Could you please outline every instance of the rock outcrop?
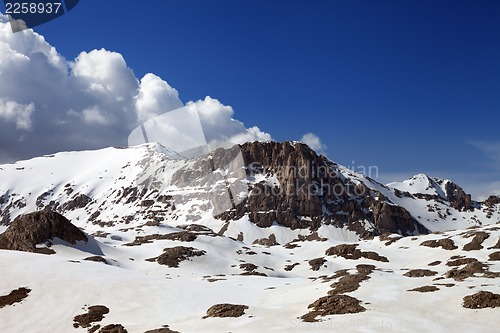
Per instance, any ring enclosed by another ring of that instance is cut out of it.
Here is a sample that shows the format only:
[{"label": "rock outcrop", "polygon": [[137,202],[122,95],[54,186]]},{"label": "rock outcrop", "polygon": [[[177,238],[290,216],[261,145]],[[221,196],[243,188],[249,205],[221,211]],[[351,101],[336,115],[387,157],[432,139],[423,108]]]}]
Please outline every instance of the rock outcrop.
[{"label": "rock outcrop", "polygon": [[36,245],[47,242],[54,238],[58,238],[69,243],[74,244],[78,241],[88,242],[88,237],[80,229],[75,226],[67,219],[58,213],[46,210],[23,215],[19,216],[13,221],[5,232],[0,235],[0,249],[32,252],[36,252]]},{"label": "rock outcrop", "polygon": [[225,303],[223,304],[218,304],[214,305],[207,310],[207,315],[202,318],[213,317],[217,317],[221,318],[230,317],[239,317],[244,315],[246,309],[249,307],[245,305],[235,304],[229,304]]},{"label": "rock outcrop", "polygon": [[419,233],[427,233],[426,229],[413,218],[410,213],[400,206],[388,204],[381,193],[371,190],[362,183],[356,183],[342,175],[337,164],[333,163],[323,156],[317,154],[305,144],[285,142],[252,142],[241,145],[241,151],[246,168],[247,176],[250,180],[260,177],[275,180],[274,184],[265,180],[256,183],[249,188],[248,198],[239,203],[233,210],[224,212],[217,217],[227,220],[238,219],[246,214],[252,222],[261,227],[269,227],[274,223],[293,229],[307,229],[316,230],[323,224],[330,224],[340,227],[346,226],[363,237],[370,237],[387,232],[400,233],[404,235]]}]

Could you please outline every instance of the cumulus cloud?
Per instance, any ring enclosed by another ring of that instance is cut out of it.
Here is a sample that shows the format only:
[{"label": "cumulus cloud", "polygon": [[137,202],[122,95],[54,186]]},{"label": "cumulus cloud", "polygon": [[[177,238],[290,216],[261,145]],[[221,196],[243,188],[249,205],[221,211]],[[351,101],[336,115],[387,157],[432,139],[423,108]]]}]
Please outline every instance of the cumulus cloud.
[{"label": "cumulus cloud", "polygon": [[137,111],[138,116],[141,121],[145,121],[166,112],[182,107],[183,103],[180,101],[178,92],[165,81],[155,75],[150,73],[145,75],[141,80],[139,93],[135,102],[135,106]]},{"label": "cumulus cloud", "polygon": [[300,140],[302,142],[306,144],[315,151],[320,154],[325,154],[327,150],[327,146],[324,144],[322,142],[318,136],[312,133],[306,133],[308,134],[304,134]]},{"label": "cumulus cloud", "polygon": [[147,142],[158,142],[166,147],[179,153],[184,153],[184,156],[195,156],[209,152],[201,147],[209,145],[212,150],[222,146],[227,147],[232,145],[252,141],[265,141],[272,140],[270,134],[263,132],[257,127],[247,129],[243,123],[232,118],[234,112],[231,106],[226,106],[216,99],[208,97],[202,100],[188,102],[185,106],[153,117],[145,121],[129,135],[129,144],[134,145]]},{"label": "cumulus cloud", "polygon": [[30,130],[32,126],[31,115],[35,109],[33,102],[27,105],[18,104],[17,102],[0,98],[0,119],[1,119],[15,123],[17,129]]},{"label": "cumulus cloud", "polygon": [[258,127],[254,127],[247,129],[243,123],[233,118],[234,112],[233,107],[224,105],[219,100],[207,97],[203,100],[199,100],[195,102],[188,102],[186,105],[187,108],[196,110],[199,116],[205,136],[206,141],[210,142],[214,140],[227,141],[238,144],[250,141],[267,141],[272,140],[271,135],[261,131]]},{"label": "cumulus cloud", "polygon": [[[121,54],[103,49],[80,53],[75,60],[68,61],[40,35],[29,29],[13,34],[6,16],[0,13],[0,162],[4,162],[67,150],[93,149],[110,146],[126,146],[129,133],[141,123],[170,111],[184,106],[177,91],[168,82],[153,74],[148,74],[139,80]],[[186,103],[186,109],[197,109],[207,140],[226,140],[238,143],[254,140],[270,140],[271,136],[255,127],[246,128],[244,124],[233,118],[234,110],[209,96],[202,100]]]}]

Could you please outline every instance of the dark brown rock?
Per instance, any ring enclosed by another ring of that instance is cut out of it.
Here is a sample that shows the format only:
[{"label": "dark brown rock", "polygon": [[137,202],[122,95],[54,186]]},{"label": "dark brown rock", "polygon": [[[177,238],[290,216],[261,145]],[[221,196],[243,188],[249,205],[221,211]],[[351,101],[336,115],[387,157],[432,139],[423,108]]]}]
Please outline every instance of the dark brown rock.
[{"label": "dark brown rock", "polygon": [[267,277],[267,274],[261,272],[255,271],[246,271],[242,273],[239,275],[246,276],[260,276]]},{"label": "dark brown rock", "polygon": [[74,320],[73,326],[76,328],[80,327],[85,328],[91,327],[92,323],[103,321],[104,315],[109,313],[109,309],[105,306],[99,305],[94,306],[89,306],[87,313],[75,316],[73,320]]},{"label": "dark brown rock", "polygon": [[473,233],[474,237],[471,242],[465,245],[464,244],[463,250],[466,251],[479,250],[483,249],[482,242],[488,238],[489,238],[489,234],[485,232],[475,232],[477,233]]},{"label": "dark brown rock", "polygon": [[308,261],[308,262],[311,267],[311,270],[316,271],[318,271],[321,267],[326,261],[324,258],[317,258],[313,259]]},{"label": "dark brown rock", "polygon": [[304,321],[309,322],[313,322],[317,321],[316,317],[321,316],[333,315],[342,314],[357,313],[367,311],[364,307],[360,305],[361,301],[351,296],[343,295],[327,295],[329,296],[322,297],[308,306],[312,311],[306,314],[301,317]]},{"label": "dark brown rock", "polygon": [[[393,232],[399,230],[404,230],[410,233],[413,231],[415,231],[418,225],[411,215],[407,210],[402,207],[394,205],[391,205],[386,202],[376,202],[372,207],[373,214],[375,225],[379,233],[389,232]],[[421,227],[420,233],[426,233],[425,228]]]},{"label": "dark brown rock", "polygon": [[456,184],[452,182],[448,182],[445,184],[446,198],[453,206],[456,210],[462,211],[473,210],[473,202],[470,194],[466,194],[462,188]]},{"label": "dark brown rock", "polygon": [[488,274],[493,277],[499,273],[492,273],[487,270],[487,265],[478,261],[474,261],[464,265],[466,266],[460,269],[456,267],[449,271],[445,273],[446,278],[452,278],[458,281],[462,281],[467,278],[472,277],[479,273]]},{"label": "dark brown rock", "polygon": [[341,276],[340,280],[332,284],[331,287],[334,288],[327,293],[330,295],[338,295],[350,292],[356,291],[360,286],[361,282],[369,279],[369,276],[376,267],[372,265],[357,265],[358,274],[352,274],[345,271],[336,272]]},{"label": "dark brown rock", "polygon": [[489,255],[489,260],[492,261],[500,261],[500,251],[496,251],[498,252],[494,252],[490,254]]},{"label": "dark brown rock", "polygon": [[404,276],[411,277],[419,277],[434,276],[438,274],[438,272],[425,269],[414,269],[405,273]]},{"label": "dark brown rock", "polygon": [[491,292],[485,291],[481,291],[471,295],[463,297],[463,307],[473,309],[493,308],[500,307],[500,294],[495,294]]},{"label": "dark brown rock", "polygon": [[482,203],[484,204],[488,207],[490,208],[494,206],[495,205],[500,204],[500,196],[495,196],[493,195],[489,197]]},{"label": "dark brown rock", "polygon": [[93,256],[89,257],[82,259],[86,261],[90,261],[97,262],[107,264],[107,263],[106,259],[100,256]]},{"label": "dark brown rock", "polygon": [[76,244],[77,240],[87,242],[88,238],[83,232],[63,216],[55,212],[45,210],[20,216],[14,220],[6,231],[0,235],[0,249],[15,250],[29,252],[35,252],[37,244],[45,243],[56,237],[72,244]]},{"label": "dark brown rock", "polygon": [[197,234],[189,231],[183,231],[179,232],[175,232],[167,234],[154,234],[143,236],[136,236],[135,241],[123,245],[127,246],[138,246],[144,244],[151,243],[155,240],[168,240],[186,242],[191,242],[197,239]]},{"label": "dark brown rock", "polygon": [[423,241],[420,245],[421,246],[425,246],[433,248],[440,247],[441,247],[446,250],[453,250],[459,248],[454,244],[453,240],[447,238],[443,238],[443,239]]},{"label": "dark brown rock", "polygon": [[241,269],[247,272],[255,271],[255,270],[259,267],[251,263],[242,263],[244,264],[240,264],[240,269]]},{"label": "dark brown rock", "polygon": [[377,261],[384,262],[389,262],[389,261],[386,257],[382,256],[375,252],[371,251],[362,251],[361,254],[364,258]]},{"label": "dark brown rock", "polygon": [[268,238],[264,238],[258,239],[253,242],[253,244],[256,244],[268,247],[274,246],[279,244],[276,240],[276,236],[273,234],[271,234]]},{"label": "dark brown rock", "polygon": [[434,286],[421,286],[423,287],[418,287],[413,289],[407,290],[410,291],[415,291],[423,293],[428,292],[432,292],[440,290],[438,287]]},{"label": "dark brown rock", "polygon": [[478,260],[474,258],[459,258],[457,259],[448,261],[446,264],[448,266],[458,266],[465,265],[471,263],[478,262]]},{"label": "dark brown rock", "polygon": [[292,271],[295,267],[296,266],[301,264],[299,263],[293,263],[295,264],[286,265],[284,268],[285,271]]},{"label": "dark brown rock", "polygon": [[99,333],[128,333],[128,331],[120,324],[111,324],[101,328],[99,331]]},{"label": "dark brown rock", "polygon": [[240,305],[224,303],[225,304],[218,304],[214,305],[207,310],[207,315],[202,318],[213,317],[217,317],[221,318],[226,317],[238,317],[242,316],[245,312],[246,309],[248,309],[248,306],[244,305]]},{"label": "dark brown rock", "polygon": [[147,259],[147,261],[157,261],[161,265],[165,265],[169,267],[178,267],[180,262],[189,259],[190,257],[201,256],[205,254],[205,251],[190,247],[178,246],[177,247],[169,248],[164,249],[164,253],[159,256],[155,258]]},{"label": "dark brown rock", "polygon": [[31,291],[31,289],[26,288],[22,287],[15,290],[14,290],[7,295],[3,296],[0,296],[0,309],[6,306],[8,306],[13,305],[13,304],[22,302],[22,300],[26,298]]},{"label": "dark brown rock", "polygon": [[357,250],[357,244],[342,244],[334,246],[326,250],[325,255],[330,256],[335,255],[340,256],[346,259],[350,259],[355,260],[359,259],[362,257],[361,252],[358,248]]},{"label": "dark brown rock", "polygon": [[167,327],[157,329],[149,330],[143,333],[180,333],[180,332],[172,330]]},{"label": "dark brown rock", "polygon": [[346,259],[356,260],[362,257],[373,260],[384,262],[390,262],[386,257],[380,255],[375,252],[371,251],[367,251],[365,252],[357,249],[357,244],[341,244],[329,248],[324,252],[328,256],[335,255],[343,257]]},{"label": "dark brown rock", "polygon": [[65,203],[61,206],[62,211],[69,211],[77,209],[86,207],[88,204],[92,202],[91,198],[84,194],[79,194],[69,201]]},{"label": "dark brown rock", "polygon": [[379,236],[381,241],[385,241],[384,245],[388,246],[402,238],[399,236],[395,236],[394,234],[386,232]]},{"label": "dark brown rock", "polygon": [[453,204],[453,207],[459,211],[470,211],[474,209],[473,206],[473,202],[470,194],[466,194],[461,188],[456,195],[456,199]]}]

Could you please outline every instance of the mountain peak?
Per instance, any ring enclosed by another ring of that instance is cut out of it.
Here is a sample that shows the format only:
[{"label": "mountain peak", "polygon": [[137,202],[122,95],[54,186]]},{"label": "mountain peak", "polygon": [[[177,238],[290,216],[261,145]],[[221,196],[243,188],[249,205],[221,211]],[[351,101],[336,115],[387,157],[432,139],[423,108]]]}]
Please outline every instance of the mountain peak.
[{"label": "mountain peak", "polygon": [[432,177],[424,173],[420,173],[415,175],[408,179],[401,182],[393,182],[386,185],[401,191],[406,192],[413,194],[419,194],[437,196],[445,200],[449,200],[448,192],[449,184],[455,184],[449,180],[436,177]]},{"label": "mountain peak", "polygon": [[466,193],[459,185],[450,180],[436,177],[432,177],[422,173],[423,174],[418,174],[405,181],[389,183],[387,186],[393,189],[396,189],[403,192],[407,192],[415,196],[423,198],[436,198],[447,201],[456,209],[461,210],[472,210],[474,203],[472,200],[471,195]]}]

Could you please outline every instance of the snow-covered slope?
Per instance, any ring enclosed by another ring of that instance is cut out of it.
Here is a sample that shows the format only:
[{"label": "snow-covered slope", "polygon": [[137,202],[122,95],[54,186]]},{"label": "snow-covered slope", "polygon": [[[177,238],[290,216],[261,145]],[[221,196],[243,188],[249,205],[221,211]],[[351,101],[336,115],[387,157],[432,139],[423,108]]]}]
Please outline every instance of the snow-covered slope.
[{"label": "snow-covered slope", "polygon": [[[90,326],[120,324],[130,333],[141,333],[167,325],[176,332],[320,332],[340,329],[345,332],[489,332],[500,324],[497,308],[472,309],[463,307],[464,297],[483,291],[499,294],[498,280],[500,265],[498,261],[500,228],[496,225],[467,231],[459,231],[415,237],[378,238],[354,243],[363,255],[358,260],[355,252],[336,252],[330,249],[345,243],[334,240],[295,241],[289,244],[270,246],[252,245],[204,232],[192,232],[197,237],[192,242],[166,239],[130,246],[118,237],[98,238],[98,247],[107,264],[83,259],[96,255],[66,244],[52,245],[55,255],[45,255],[12,251],[0,251],[0,265],[5,268],[0,279],[0,297],[20,288],[32,290],[20,303],[0,308],[0,331],[8,333],[25,332],[42,333],[86,332],[83,328],[73,329],[74,317],[86,313],[89,306],[102,305],[110,310],[101,321],[92,322]],[[203,255],[190,257],[177,267],[170,267],[146,260],[178,245],[204,251]],[[212,305],[225,303],[247,306],[242,316],[235,318],[204,318]],[[489,236],[480,245],[481,249],[467,245],[481,232]],[[354,313],[341,314],[346,310],[339,301],[341,297],[360,304],[356,307],[346,307]],[[448,240],[449,249],[428,247],[443,239]],[[154,231],[167,234],[184,230],[162,227]],[[310,305],[320,299],[324,301],[315,314]]]},{"label": "snow-covered slope", "polygon": [[[341,330],[351,332],[489,332],[500,323],[497,311],[487,306],[497,304],[500,250],[499,200],[476,203],[454,183],[419,175],[406,182],[386,186],[321,157],[300,143],[251,143],[232,149],[216,151],[210,156],[187,160],[157,144],[149,144],[128,148],[111,148],[95,151],[61,153],[0,166],[0,233],[17,217],[35,211],[57,211],[89,235],[89,242],[72,244],[57,238],[39,244],[36,251],[53,255],[0,250],[0,332],[106,332],[106,325],[119,324],[115,332],[143,332],[170,326],[156,332],[314,332]],[[86,312],[103,305],[109,312],[85,325]],[[226,314],[239,317],[214,318],[208,309],[215,305],[219,310],[230,307]],[[484,291],[471,299],[465,297]]]},{"label": "snow-covered slope", "polygon": [[389,187],[397,189],[404,192],[408,192],[412,194],[426,194],[430,195],[437,196],[443,199],[448,199],[446,185],[452,181],[446,179],[442,179],[434,177],[430,177],[424,174],[419,174],[414,176],[407,180],[400,182],[396,182],[388,184]]}]

